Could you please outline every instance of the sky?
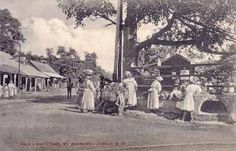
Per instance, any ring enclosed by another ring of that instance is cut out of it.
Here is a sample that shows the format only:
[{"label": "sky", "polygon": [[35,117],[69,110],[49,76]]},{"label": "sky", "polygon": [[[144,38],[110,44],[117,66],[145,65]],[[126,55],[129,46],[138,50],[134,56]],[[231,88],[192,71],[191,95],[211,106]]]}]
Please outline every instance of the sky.
[{"label": "sky", "polygon": [[[108,23],[103,20],[95,21],[96,22],[88,21],[86,25],[87,26],[75,28],[75,24],[73,19],[67,20],[61,9],[57,7],[57,0],[0,0],[0,9],[9,9],[13,16],[19,19],[23,27],[22,31],[26,39],[22,46],[22,51],[26,52],[30,51],[34,54],[41,55],[46,55],[45,48],[53,48],[56,50],[58,46],[64,46],[68,48],[71,47],[77,50],[77,52],[83,59],[84,52],[95,52],[98,57],[97,63],[103,68],[108,71],[113,71],[114,58],[115,38],[115,26],[104,27]],[[152,25],[148,25],[146,26],[142,25],[138,31],[138,41],[142,41],[146,39],[146,37],[151,35],[156,27]],[[115,4],[116,0],[109,0]]]},{"label": "sky", "polygon": [[73,19],[67,20],[65,15],[62,13],[61,9],[57,7],[57,0],[0,0],[0,9],[8,8],[11,13],[14,17],[19,19],[23,27],[22,31],[26,39],[22,46],[22,51],[30,51],[34,54],[41,55],[45,55],[45,48],[53,48],[55,49],[59,46],[71,47],[77,50],[78,54],[83,58],[84,52],[95,52],[98,57],[97,63],[107,71],[113,71],[114,54],[115,30],[115,26],[105,27],[106,22],[102,20],[95,22],[90,22],[84,27],[79,27],[75,29],[75,25]]}]

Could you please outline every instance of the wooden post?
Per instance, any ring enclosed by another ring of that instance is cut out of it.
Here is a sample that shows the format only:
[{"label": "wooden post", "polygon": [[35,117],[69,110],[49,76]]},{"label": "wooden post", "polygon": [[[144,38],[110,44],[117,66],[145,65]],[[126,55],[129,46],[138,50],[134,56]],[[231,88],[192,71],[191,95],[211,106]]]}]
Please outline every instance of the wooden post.
[{"label": "wooden post", "polygon": [[34,88],[35,93],[37,90],[37,77],[35,77]]},{"label": "wooden post", "polygon": [[17,79],[17,76],[18,75],[14,74],[14,78],[13,82],[16,86]]},{"label": "wooden post", "polygon": [[123,7],[123,2],[122,0],[118,0],[117,10],[117,19],[116,30],[115,47],[115,53],[114,70],[114,74],[113,76],[114,80],[118,81],[120,82],[123,78],[123,57],[122,40],[122,25],[123,19],[122,21]]},{"label": "wooden post", "polygon": [[27,91],[28,83],[28,77],[25,77],[26,81],[25,86],[25,91]]}]

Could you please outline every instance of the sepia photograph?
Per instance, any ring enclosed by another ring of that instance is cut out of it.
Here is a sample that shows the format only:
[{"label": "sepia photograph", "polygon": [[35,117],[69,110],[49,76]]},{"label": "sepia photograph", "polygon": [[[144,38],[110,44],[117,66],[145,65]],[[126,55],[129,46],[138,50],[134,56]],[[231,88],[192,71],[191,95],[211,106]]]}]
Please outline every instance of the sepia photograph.
[{"label": "sepia photograph", "polygon": [[0,0],[0,151],[236,151],[236,0]]}]

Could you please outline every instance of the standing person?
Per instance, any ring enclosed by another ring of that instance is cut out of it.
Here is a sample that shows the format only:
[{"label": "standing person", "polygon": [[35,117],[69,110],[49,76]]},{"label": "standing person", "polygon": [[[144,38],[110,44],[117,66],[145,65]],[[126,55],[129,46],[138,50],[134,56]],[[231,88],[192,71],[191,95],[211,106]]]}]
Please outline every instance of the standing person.
[{"label": "standing person", "polygon": [[77,102],[78,108],[81,108],[81,100],[83,95],[83,91],[84,87],[83,89],[84,82],[82,78],[79,78],[78,81],[77,85],[77,89],[76,94],[77,92],[78,96]]},{"label": "standing person", "polygon": [[90,79],[91,79],[91,76],[93,72],[92,70],[88,70],[86,74],[87,74],[87,77],[85,79],[84,86],[84,90],[83,97],[81,102],[81,106],[82,112],[89,111],[93,111],[95,108],[95,96],[96,90],[93,83]]},{"label": "standing person", "polygon": [[15,84],[14,86],[12,79],[8,85],[9,89],[9,98],[13,98],[15,94]]},{"label": "standing person", "polygon": [[0,99],[2,99],[3,93],[3,88],[1,84],[0,85]]},{"label": "standing person", "polygon": [[125,102],[124,93],[124,89],[122,83],[119,85],[119,88],[117,92],[117,96],[115,104],[118,106],[118,115],[122,115],[124,110]]},{"label": "standing person", "polygon": [[164,79],[160,76],[157,76],[153,82],[152,81],[151,88],[147,91],[149,91],[147,102],[147,108],[151,110],[153,112],[155,110],[159,109],[159,95],[162,89],[161,83],[160,82]]},{"label": "standing person", "polygon": [[67,82],[67,98],[70,99],[71,99],[71,96],[73,84],[70,78],[69,78]]},{"label": "standing person", "polygon": [[3,88],[3,98],[9,98],[9,88],[7,84],[5,84]]},{"label": "standing person", "polygon": [[123,83],[126,88],[127,88],[128,92],[128,98],[127,105],[130,107],[136,106],[137,104],[137,95],[136,97],[137,84],[135,80],[132,76],[132,74],[128,71],[125,72],[126,79],[124,79]]},{"label": "standing person", "polygon": [[200,86],[199,86],[196,78],[192,77],[190,77],[190,82],[188,86],[186,88],[186,94],[183,101],[182,113],[181,120],[184,121],[188,121],[188,123],[191,119],[191,113],[194,109],[194,94],[200,93],[202,90]]}]

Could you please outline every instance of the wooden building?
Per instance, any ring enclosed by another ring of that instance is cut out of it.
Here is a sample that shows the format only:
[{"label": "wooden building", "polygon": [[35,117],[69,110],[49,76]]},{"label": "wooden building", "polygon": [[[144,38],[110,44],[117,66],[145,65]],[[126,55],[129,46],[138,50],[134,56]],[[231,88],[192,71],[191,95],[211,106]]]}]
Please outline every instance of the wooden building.
[{"label": "wooden building", "polygon": [[45,63],[33,61],[31,60],[30,62],[32,65],[33,66],[39,71],[44,74],[48,76],[45,80],[46,86],[49,87],[53,86],[54,87],[60,87],[59,84],[61,80],[65,78],[66,77],[64,77],[60,75],[47,64]]},{"label": "wooden building", "polygon": [[167,88],[172,88],[176,83],[175,84],[176,79],[179,79],[181,83],[181,80],[187,80],[191,77],[190,76],[194,74],[194,66],[190,65],[192,64],[190,60],[183,56],[179,54],[176,54],[169,57],[162,61],[161,65],[159,71],[160,69],[160,75],[162,75],[164,80],[162,81],[162,85],[166,87]]},{"label": "wooden building", "polygon": [[[41,71],[32,64],[32,61],[27,60],[25,57],[17,57],[15,58],[9,54],[0,51],[0,84],[3,85],[8,84],[11,80],[17,86],[21,86],[22,90],[25,91],[39,91],[46,90],[49,84],[48,84],[51,79],[56,78],[64,78],[61,76],[53,70],[50,66],[46,64],[42,67],[45,70]],[[42,63],[36,62],[33,63],[36,64],[40,64]],[[46,70],[49,72],[44,72]],[[20,72],[20,76],[19,78],[19,74]]]}]

